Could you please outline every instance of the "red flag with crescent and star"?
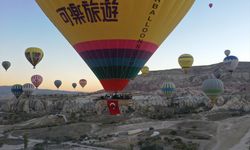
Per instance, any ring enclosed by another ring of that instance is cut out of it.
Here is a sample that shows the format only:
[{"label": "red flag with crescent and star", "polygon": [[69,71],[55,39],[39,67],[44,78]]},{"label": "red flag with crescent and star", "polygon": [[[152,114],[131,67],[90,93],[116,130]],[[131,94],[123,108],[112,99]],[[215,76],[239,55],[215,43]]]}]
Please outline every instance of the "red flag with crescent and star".
[{"label": "red flag with crescent and star", "polygon": [[107,100],[107,104],[111,115],[115,115],[120,114],[120,109],[119,108],[118,101],[116,100]]}]

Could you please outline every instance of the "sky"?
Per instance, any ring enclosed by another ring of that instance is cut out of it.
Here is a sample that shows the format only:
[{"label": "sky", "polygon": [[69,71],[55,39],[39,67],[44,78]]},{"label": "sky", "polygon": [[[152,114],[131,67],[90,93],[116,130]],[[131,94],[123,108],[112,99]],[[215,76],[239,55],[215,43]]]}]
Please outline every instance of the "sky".
[{"label": "sky", "polygon": [[[74,82],[78,83],[79,79],[85,79],[89,82],[83,90],[78,84],[77,91],[90,92],[102,89],[102,87],[98,80],[86,64],[69,43],[44,14],[34,0],[0,0],[0,62],[7,60],[11,62],[12,66],[7,72],[2,68],[0,68],[0,86],[8,85],[29,83],[31,75],[40,74],[45,78],[40,88],[45,89],[56,89],[54,85],[54,80],[59,79],[63,82],[61,90],[67,90],[74,91],[71,85]],[[196,0],[194,5],[182,21],[178,25],[175,29],[166,39],[146,64],[152,70],[165,70],[167,69],[180,68],[177,60],[181,54],[186,53],[192,54],[194,58],[194,66],[207,65],[218,63],[222,61],[225,56],[223,51],[230,48],[231,54],[238,57],[240,61],[250,61],[250,0]],[[29,47],[40,47],[45,53],[44,59],[38,64],[37,69],[32,69],[32,65],[27,61],[24,55],[24,50]],[[212,2],[214,7],[209,9],[208,4]]]}]

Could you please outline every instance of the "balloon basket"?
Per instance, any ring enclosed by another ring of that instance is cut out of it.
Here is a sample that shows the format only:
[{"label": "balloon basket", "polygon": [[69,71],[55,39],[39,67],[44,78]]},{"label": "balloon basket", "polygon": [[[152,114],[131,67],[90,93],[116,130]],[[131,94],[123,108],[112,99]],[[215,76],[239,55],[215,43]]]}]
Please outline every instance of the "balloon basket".
[{"label": "balloon basket", "polygon": [[101,96],[101,98],[96,102],[96,106],[97,114],[102,115],[106,114],[113,115],[125,115],[135,111],[135,103],[132,99],[132,95],[130,94],[121,94],[116,93],[112,94],[106,94],[105,96]]},{"label": "balloon basket", "polygon": [[216,105],[217,103],[217,97],[215,96],[210,96],[210,98],[212,106]]}]

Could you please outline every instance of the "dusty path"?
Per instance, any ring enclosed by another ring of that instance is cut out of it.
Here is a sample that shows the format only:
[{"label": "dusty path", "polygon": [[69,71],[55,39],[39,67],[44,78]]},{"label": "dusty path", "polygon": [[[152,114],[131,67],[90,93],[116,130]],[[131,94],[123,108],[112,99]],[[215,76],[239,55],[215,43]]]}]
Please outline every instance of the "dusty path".
[{"label": "dusty path", "polygon": [[244,116],[236,118],[231,118],[221,121],[217,122],[219,125],[217,130],[217,134],[216,139],[217,142],[213,148],[213,150],[230,150],[228,149],[235,150],[249,150],[250,144],[250,115],[245,115],[247,116]]}]

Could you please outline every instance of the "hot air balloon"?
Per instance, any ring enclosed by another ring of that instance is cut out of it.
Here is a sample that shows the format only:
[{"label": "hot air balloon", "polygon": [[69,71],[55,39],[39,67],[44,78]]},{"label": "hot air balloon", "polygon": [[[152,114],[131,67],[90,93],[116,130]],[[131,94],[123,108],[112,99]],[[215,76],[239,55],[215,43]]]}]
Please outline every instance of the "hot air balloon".
[{"label": "hot air balloon", "polygon": [[25,84],[24,84],[22,88],[24,93],[24,95],[26,95],[28,97],[33,93],[34,89],[34,88],[33,84],[27,83]]},{"label": "hot air balloon", "polygon": [[31,81],[36,88],[38,88],[41,84],[43,81],[43,77],[40,75],[34,75],[31,77]]},{"label": "hot air balloon", "polygon": [[232,73],[237,67],[239,62],[237,57],[235,56],[228,56],[224,58],[223,63],[224,61],[224,65],[226,69],[226,70]]},{"label": "hot air balloon", "polygon": [[29,47],[31,48],[27,48],[25,52],[25,55],[28,61],[32,64],[34,69],[35,69],[36,65],[41,61],[44,55],[43,51],[39,48],[33,47]]},{"label": "hot air balloon", "polygon": [[213,3],[209,3],[209,7],[212,8],[213,7]]},{"label": "hot air balloon", "polygon": [[203,82],[202,87],[202,91],[209,97],[212,102],[212,104],[215,104],[217,100],[217,97],[224,92],[224,86],[222,81],[218,79],[212,78],[214,79],[207,79]]},{"label": "hot air balloon", "polygon": [[111,92],[118,92],[123,90],[127,85],[130,79],[135,77],[147,61],[157,49],[160,45],[182,19],[194,3],[194,0],[175,0],[161,1],[129,0],[111,1],[103,0],[96,1],[93,3],[92,1],[72,0],[35,0],[47,16],[62,33],[88,65],[97,77],[106,91]]},{"label": "hot air balloon", "polygon": [[12,64],[8,61],[3,61],[2,64],[3,68],[7,71],[11,65]]},{"label": "hot air balloon", "polygon": [[22,85],[18,84],[16,84],[11,87],[11,91],[17,99],[21,96],[23,92]]},{"label": "hot air balloon", "polygon": [[79,83],[83,89],[86,85],[87,83],[87,80],[83,79],[81,79],[80,81],[79,79]]},{"label": "hot air balloon", "polygon": [[59,80],[56,80],[55,79],[54,84],[57,88],[58,90],[59,88],[62,84],[63,83]]},{"label": "hot air balloon", "polygon": [[172,82],[164,82],[162,86],[162,90],[164,94],[168,97],[171,97],[174,91],[175,91],[175,87],[176,88],[174,83]]},{"label": "hot air balloon", "polygon": [[145,66],[140,70],[142,74],[142,75],[146,76],[149,72],[149,67]]},{"label": "hot air balloon", "polygon": [[75,89],[77,86],[77,84],[76,83],[72,83],[72,87]]},{"label": "hot air balloon", "polygon": [[192,66],[194,60],[192,55],[188,54],[181,54],[183,55],[179,56],[178,60],[179,64],[182,68],[185,74],[187,74],[188,71]]},{"label": "hot air balloon", "polygon": [[225,50],[224,53],[226,56],[229,56],[231,52],[230,50]]}]

